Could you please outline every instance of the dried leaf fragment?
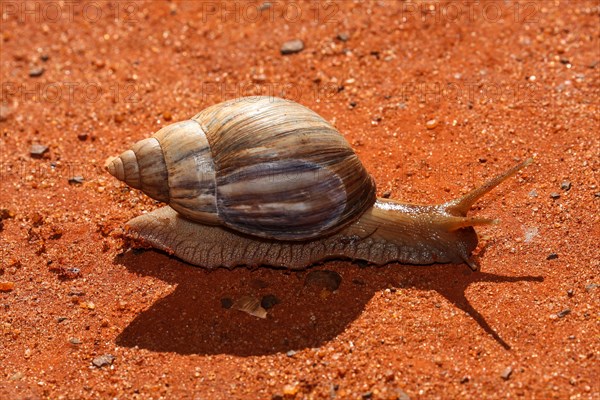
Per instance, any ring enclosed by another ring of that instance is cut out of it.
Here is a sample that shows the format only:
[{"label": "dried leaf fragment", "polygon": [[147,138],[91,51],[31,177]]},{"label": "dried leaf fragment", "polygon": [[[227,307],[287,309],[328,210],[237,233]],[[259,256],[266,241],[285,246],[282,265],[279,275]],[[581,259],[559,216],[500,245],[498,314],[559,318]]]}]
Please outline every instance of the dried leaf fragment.
[{"label": "dried leaf fragment", "polygon": [[233,302],[232,308],[241,311],[245,312],[251,315],[256,317],[265,319],[267,315],[267,311],[261,306],[261,299],[253,296],[243,296]]}]

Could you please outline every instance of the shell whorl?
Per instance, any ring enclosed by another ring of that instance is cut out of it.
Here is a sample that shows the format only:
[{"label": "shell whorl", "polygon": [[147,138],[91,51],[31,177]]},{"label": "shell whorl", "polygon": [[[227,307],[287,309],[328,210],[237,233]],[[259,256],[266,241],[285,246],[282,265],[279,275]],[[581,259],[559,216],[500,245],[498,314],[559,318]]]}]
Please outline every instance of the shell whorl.
[{"label": "shell whorl", "polygon": [[107,168],[109,173],[134,188],[139,189],[154,199],[167,203],[182,215],[191,219],[209,224],[219,224],[215,195],[215,171],[209,144],[199,124],[191,119],[168,125],[157,132],[153,137],[139,141],[131,149],[124,152],[119,156],[109,161]]},{"label": "shell whorl", "polygon": [[[375,200],[375,184],[344,137],[319,115],[298,103],[273,97],[250,97],[220,103],[203,110],[191,119],[164,127],[151,138],[141,141],[106,166],[111,174],[158,200],[166,202],[184,217],[205,224],[221,224],[240,232],[265,238],[283,240],[307,240],[336,232],[356,220]],[[136,161],[138,166],[129,166]]]}]

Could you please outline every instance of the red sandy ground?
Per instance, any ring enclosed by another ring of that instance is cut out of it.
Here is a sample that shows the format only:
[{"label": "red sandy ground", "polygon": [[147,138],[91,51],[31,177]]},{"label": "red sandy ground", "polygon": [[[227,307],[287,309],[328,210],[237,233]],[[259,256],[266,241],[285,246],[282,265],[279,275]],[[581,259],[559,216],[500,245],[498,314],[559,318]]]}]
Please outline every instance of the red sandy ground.
[{"label": "red sandy ground", "polygon": [[[0,234],[0,398],[167,398],[228,399],[271,398],[480,399],[484,398],[599,399],[600,212],[599,155],[599,1],[364,2],[274,2],[257,15],[259,3],[231,2],[3,2],[0,41],[2,94],[0,207],[6,209]],[[313,267],[337,271],[344,279],[335,293],[309,291],[303,283],[307,273],[263,268],[207,271],[154,251],[128,251],[121,235],[126,220],[159,206],[151,199],[121,184],[104,172],[103,162],[170,122],[188,118],[204,107],[229,98],[253,94],[274,94],[302,102],[334,123],[349,140],[383,192],[405,201],[430,203],[455,197],[523,158],[536,155],[535,163],[484,198],[470,214],[501,219],[500,225],[478,229],[483,239],[478,254],[483,272],[473,273],[464,265],[365,267],[342,260]],[[221,297],[274,294],[280,301],[264,320],[221,307]],[[282,57],[281,44],[296,37],[306,42],[303,52]],[[42,160],[30,157],[30,147],[36,142],[50,147]],[[91,360],[106,353],[115,356],[112,366],[94,367]],[[68,179],[80,174],[84,184],[68,184]],[[35,67],[45,68],[41,77],[28,76]],[[345,42],[335,36],[346,31],[350,38]],[[563,181],[571,181],[570,191],[560,189]]]}]

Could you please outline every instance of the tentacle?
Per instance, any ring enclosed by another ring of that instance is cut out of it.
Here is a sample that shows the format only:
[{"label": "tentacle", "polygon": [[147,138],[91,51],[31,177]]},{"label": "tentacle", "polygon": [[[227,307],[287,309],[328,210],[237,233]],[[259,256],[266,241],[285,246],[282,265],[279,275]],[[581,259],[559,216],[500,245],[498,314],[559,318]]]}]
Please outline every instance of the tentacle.
[{"label": "tentacle", "polygon": [[462,197],[452,200],[442,205],[443,208],[449,213],[456,216],[465,216],[473,204],[479,199],[494,188],[507,179],[515,174],[521,169],[533,162],[533,158],[528,158],[509,169],[503,173],[491,179],[479,187],[474,189]]}]

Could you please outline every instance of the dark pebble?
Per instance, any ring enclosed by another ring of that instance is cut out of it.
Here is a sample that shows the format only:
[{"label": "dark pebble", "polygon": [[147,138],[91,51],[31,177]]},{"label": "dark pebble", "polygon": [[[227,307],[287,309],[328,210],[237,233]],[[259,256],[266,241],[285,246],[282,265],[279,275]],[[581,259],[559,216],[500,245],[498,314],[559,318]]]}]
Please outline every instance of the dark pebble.
[{"label": "dark pebble", "polygon": [[509,379],[512,374],[513,370],[512,367],[508,366],[510,367],[505,368],[502,373],[501,375],[502,379],[507,380]]},{"label": "dark pebble", "polygon": [[276,305],[280,303],[280,300],[274,295],[265,295],[261,300],[261,306],[265,309],[269,309]]},{"label": "dark pebble", "polygon": [[558,254],[554,253],[552,253],[547,256],[547,260],[552,260],[557,259],[559,258]]},{"label": "dark pebble", "polygon": [[46,70],[42,67],[33,67],[29,72],[29,76],[32,77],[40,77],[45,71]]},{"label": "dark pebble", "polygon": [[342,278],[337,272],[328,270],[316,270],[308,273],[305,280],[305,286],[311,286],[328,290],[332,292],[338,289],[341,283]]},{"label": "dark pebble", "polygon": [[81,176],[75,176],[73,177],[68,179],[68,183],[72,185],[82,184],[84,182],[84,178]]},{"label": "dark pebble", "polygon": [[569,289],[568,291],[567,289],[567,293],[568,297],[573,297],[574,295],[574,291],[573,289]]},{"label": "dark pebble", "polygon": [[84,141],[87,140],[88,136],[88,134],[86,133],[79,133],[77,136],[77,137],[80,141]]},{"label": "dark pebble", "polygon": [[219,301],[221,302],[221,307],[226,309],[230,309],[231,308],[233,304],[233,300],[230,298],[223,298]]},{"label": "dark pebble", "polygon": [[570,63],[570,61],[569,60],[565,58],[561,58],[560,60],[560,64],[561,63],[565,65]]},{"label": "dark pebble", "polygon": [[287,55],[296,53],[301,52],[304,48],[304,44],[302,40],[298,39],[294,39],[286,42],[281,47],[280,51],[282,55]]},{"label": "dark pebble", "polygon": [[383,198],[390,198],[391,194],[391,192],[389,191],[385,191],[382,195]]},{"label": "dark pebble", "polygon": [[336,37],[337,37],[337,39],[343,42],[344,42],[348,41],[350,37],[349,33],[345,32],[340,32],[342,33],[338,33]]},{"label": "dark pebble", "polygon": [[465,383],[469,382],[470,378],[469,376],[465,376],[461,378],[460,382],[461,384],[465,384]]},{"label": "dark pebble", "polygon": [[105,354],[105,355],[100,356],[93,359],[92,362],[93,365],[99,368],[110,365],[114,362],[115,358],[113,355],[109,354]]},{"label": "dark pebble", "polygon": [[482,163],[486,163],[487,161],[487,159],[485,158],[479,158],[479,162]]},{"label": "dark pebble", "polygon": [[597,198],[600,198],[600,192],[597,192],[593,195]]},{"label": "dark pebble", "polygon": [[571,189],[572,185],[570,181],[565,181],[561,183],[561,189],[565,191],[569,191]]},{"label": "dark pebble", "polygon": [[68,319],[67,317],[62,316],[57,318],[57,322],[60,323]]},{"label": "dark pebble", "polygon": [[42,158],[45,153],[48,152],[49,148],[47,146],[39,144],[33,144],[30,149],[30,153],[31,157],[36,158]]},{"label": "dark pebble", "polygon": [[562,318],[571,313],[571,310],[569,309],[565,309],[556,314],[560,318]]},{"label": "dark pebble", "polygon": [[47,54],[44,54],[40,55],[40,60],[44,62],[47,62],[50,58],[51,57]]},{"label": "dark pebble", "polygon": [[284,395],[280,393],[276,393],[271,396],[271,400],[284,400]]},{"label": "dark pebble", "polygon": [[552,192],[550,195],[550,196],[552,199],[556,199],[560,198],[560,194],[556,192]]},{"label": "dark pebble", "polygon": [[361,397],[364,399],[371,399],[373,397],[373,393],[370,391],[363,393]]},{"label": "dark pebble", "polygon": [[355,108],[357,106],[357,102],[353,101],[352,100],[349,104],[349,105],[351,108]]}]

